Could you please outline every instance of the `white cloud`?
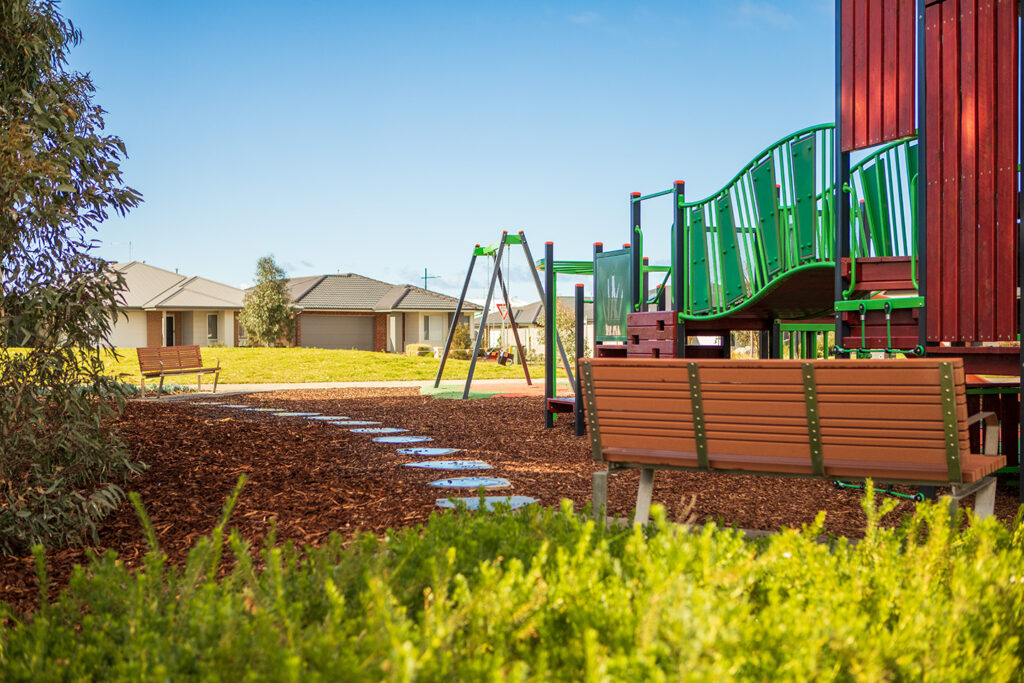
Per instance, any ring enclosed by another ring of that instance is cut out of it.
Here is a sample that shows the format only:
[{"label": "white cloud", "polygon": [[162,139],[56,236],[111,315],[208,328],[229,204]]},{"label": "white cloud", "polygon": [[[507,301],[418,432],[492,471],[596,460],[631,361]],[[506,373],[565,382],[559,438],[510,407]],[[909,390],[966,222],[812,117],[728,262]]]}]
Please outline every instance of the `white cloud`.
[{"label": "white cloud", "polygon": [[583,25],[591,25],[599,22],[603,20],[602,16],[594,12],[588,11],[569,16],[569,21],[576,24]]},{"label": "white cloud", "polygon": [[797,19],[771,2],[763,0],[744,0],[737,6],[737,19],[743,24],[764,24],[773,28],[782,29],[791,28],[797,25]]}]

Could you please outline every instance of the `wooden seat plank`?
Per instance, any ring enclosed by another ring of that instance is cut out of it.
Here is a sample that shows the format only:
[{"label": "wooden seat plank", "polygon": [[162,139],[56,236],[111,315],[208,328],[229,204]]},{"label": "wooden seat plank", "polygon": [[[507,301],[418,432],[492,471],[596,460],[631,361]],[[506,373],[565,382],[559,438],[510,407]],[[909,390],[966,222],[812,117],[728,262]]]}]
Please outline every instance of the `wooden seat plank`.
[{"label": "wooden seat plank", "polygon": [[[840,477],[894,482],[947,484],[956,487],[981,480],[1006,463],[1002,456],[971,454],[962,361],[958,359],[742,361],[723,359],[586,359],[585,387],[596,407],[590,418],[595,460],[609,462],[609,468],[654,468],[705,469],[768,475]],[[947,458],[947,429],[954,429],[960,476],[954,480]],[[642,477],[637,510],[646,509],[652,479]],[[701,401],[696,412],[690,397],[697,385]],[[811,439],[808,416],[812,413],[819,430]],[[607,479],[595,477],[595,500],[606,500],[606,494],[598,495],[598,482]],[[943,373],[952,378],[952,384],[942,385]],[[943,385],[953,390],[945,403]],[[946,404],[953,408],[948,426]]]}]

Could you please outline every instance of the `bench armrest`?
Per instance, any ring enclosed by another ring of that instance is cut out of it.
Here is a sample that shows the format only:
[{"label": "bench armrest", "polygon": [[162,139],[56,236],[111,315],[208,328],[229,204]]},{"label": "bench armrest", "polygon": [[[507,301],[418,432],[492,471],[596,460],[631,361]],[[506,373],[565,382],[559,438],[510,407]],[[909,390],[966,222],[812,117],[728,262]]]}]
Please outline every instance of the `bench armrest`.
[{"label": "bench armrest", "polygon": [[984,422],[983,454],[987,456],[994,456],[998,455],[998,448],[1001,435],[1001,424],[999,418],[994,412],[988,411],[982,411],[969,417],[966,424],[969,427],[980,421]]}]

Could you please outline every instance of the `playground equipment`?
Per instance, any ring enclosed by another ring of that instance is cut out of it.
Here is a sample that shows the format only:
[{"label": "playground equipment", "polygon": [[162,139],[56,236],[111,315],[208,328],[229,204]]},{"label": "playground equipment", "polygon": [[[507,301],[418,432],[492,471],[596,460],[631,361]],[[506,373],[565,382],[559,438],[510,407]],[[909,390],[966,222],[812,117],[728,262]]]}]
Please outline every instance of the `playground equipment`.
[{"label": "playground equipment", "polygon": [[[446,340],[435,379],[434,388],[438,388],[451,347],[454,334],[458,324],[478,255],[493,258],[493,267],[483,310],[470,361],[470,366],[463,392],[463,399],[468,398],[478,356],[486,330],[487,320],[496,284],[500,287],[505,306],[509,312],[509,320],[527,383],[532,384],[510,299],[501,268],[501,259],[507,245],[520,245],[542,301],[547,301],[544,295],[544,290],[534,267],[534,261],[524,231],[519,231],[517,235],[509,235],[508,231],[503,231],[499,243],[487,247],[475,246],[466,277]],[[560,340],[555,339],[570,382],[575,391],[575,380]],[[546,382],[554,382],[554,350],[549,348],[546,362],[550,362],[550,371],[546,373]],[[549,307],[545,305],[546,320],[553,321],[553,306]]]},{"label": "playground equipment", "polygon": [[[832,329],[831,349],[837,357],[878,355],[962,358],[967,376],[1000,375],[1015,378],[1001,383],[967,382],[967,401],[973,408],[988,400],[1003,420],[1003,454],[1019,462],[1019,428],[1024,410],[1021,394],[1022,255],[1019,140],[1022,133],[1017,90],[1021,70],[1019,4],[1010,0],[836,0],[836,122],[802,129],[763,149],[721,189],[705,198],[687,201],[683,180],[659,192],[630,194],[630,247],[593,256],[596,355],[694,357],[708,352],[687,343],[694,335],[716,335],[724,340],[717,354],[728,357],[732,331],[756,330],[773,358],[783,355],[783,336],[789,331],[790,355],[817,356],[818,336]],[[671,316],[652,315],[644,268],[642,206],[648,199],[672,196]]]}]

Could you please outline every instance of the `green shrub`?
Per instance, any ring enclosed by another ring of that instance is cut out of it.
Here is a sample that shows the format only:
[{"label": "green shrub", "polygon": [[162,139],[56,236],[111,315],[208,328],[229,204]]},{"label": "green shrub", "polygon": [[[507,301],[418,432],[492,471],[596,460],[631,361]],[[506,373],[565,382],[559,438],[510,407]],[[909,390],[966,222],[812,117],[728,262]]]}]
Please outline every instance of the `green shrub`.
[{"label": "green shrub", "polygon": [[410,356],[429,356],[433,354],[433,347],[428,344],[416,343],[406,345],[405,351],[405,355]]},{"label": "green shrub", "polygon": [[574,514],[566,501],[561,510],[529,508],[517,513],[433,515],[427,525],[345,544],[335,536],[325,546],[300,552],[269,537],[258,558],[236,532],[226,538],[235,566],[219,580],[222,539],[233,496],[212,535],[199,541],[182,567],[168,566],[146,518],[142,522],[152,549],[133,573],[111,552],[74,571],[69,586],[54,604],[44,604],[32,618],[0,627],[0,679],[235,679],[240,672],[257,679],[421,680],[811,680],[1014,680],[1024,663],[1024,533],[1019,516],[1012,530],[989,518],[954,534],[945,506],[926,504],[898,530],[877,527],[891,500],[878,510],[867,498],[868,528],[863,541],[820,543],[821,523],[750,542],[738,532],[709,525],[693,531],[667,523],[659,507],[651,528],[600,527]]},{"label": "green shrub", "polygon": [[466,360],[470,358],[472,350],[473,342],[468,325],[459,325],[454,331],[452,337],[450,354],[453,359]]}]

